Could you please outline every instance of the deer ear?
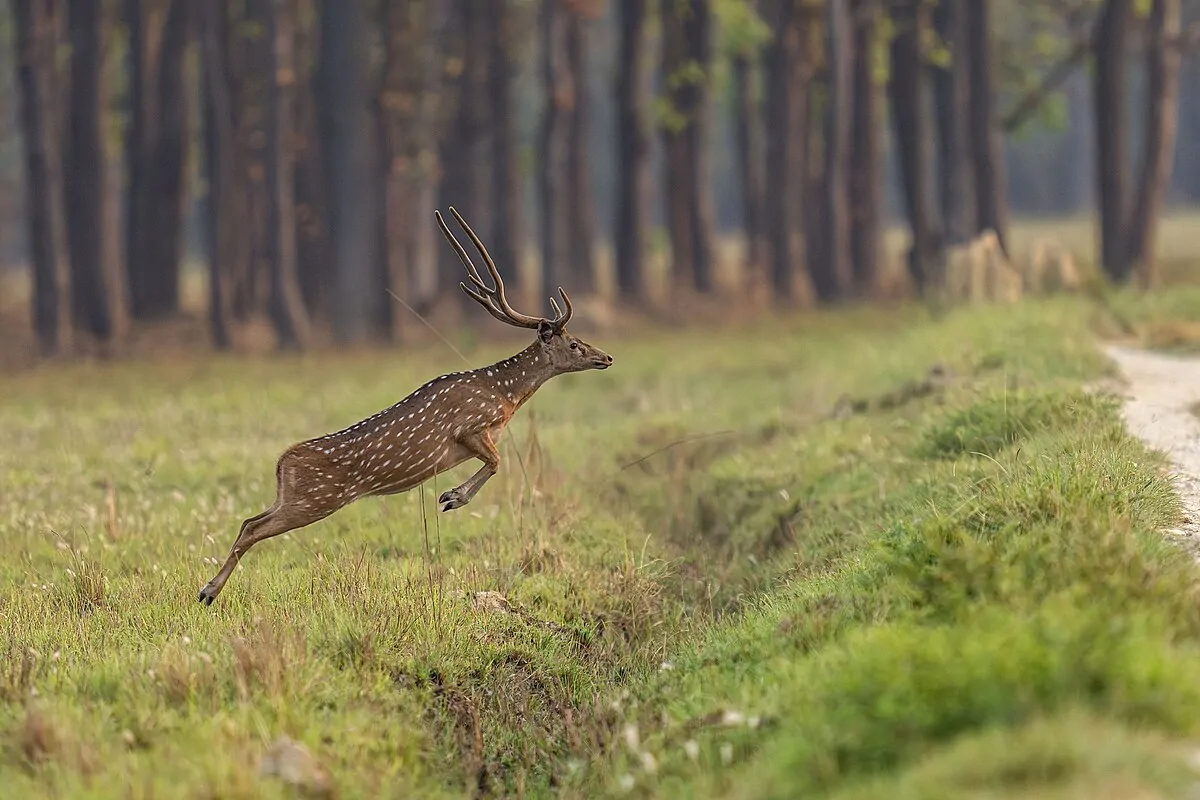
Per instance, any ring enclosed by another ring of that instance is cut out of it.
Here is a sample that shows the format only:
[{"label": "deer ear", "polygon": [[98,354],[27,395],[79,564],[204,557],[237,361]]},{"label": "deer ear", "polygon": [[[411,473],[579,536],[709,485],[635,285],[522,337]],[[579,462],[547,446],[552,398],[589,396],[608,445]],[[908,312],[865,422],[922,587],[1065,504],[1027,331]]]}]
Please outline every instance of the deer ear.
[{"label": "deer ear", "polygon": [[544,343],[549,343],[555,331],[554,327],[546,320],[541,320],[538,325],[538,335],[540,340]]}]

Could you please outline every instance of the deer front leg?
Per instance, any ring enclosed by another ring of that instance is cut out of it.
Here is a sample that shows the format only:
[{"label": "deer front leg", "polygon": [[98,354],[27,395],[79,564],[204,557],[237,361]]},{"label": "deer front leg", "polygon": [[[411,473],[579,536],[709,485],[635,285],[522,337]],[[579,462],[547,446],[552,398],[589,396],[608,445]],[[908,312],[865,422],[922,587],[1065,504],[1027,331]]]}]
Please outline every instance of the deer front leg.
[{"label": "deer front leg", "polygon": [[486,430],[479,433],[466,435],[458,443],[483,462],[483,466],[459,486],[443,493],[438,500],[443,512],[465,506],[491,477],[497,473],[500,461],[499,453],[488,432]]}]

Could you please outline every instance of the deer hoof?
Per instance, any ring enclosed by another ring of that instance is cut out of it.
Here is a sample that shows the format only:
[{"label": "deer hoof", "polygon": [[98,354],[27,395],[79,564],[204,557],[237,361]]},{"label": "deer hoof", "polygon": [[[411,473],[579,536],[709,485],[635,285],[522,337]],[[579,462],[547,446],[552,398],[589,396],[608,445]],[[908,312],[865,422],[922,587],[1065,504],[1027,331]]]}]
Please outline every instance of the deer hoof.
[{"label": "deer hoof", "polygon": [[206,585],[200,592],[199,597],[199,601],[206,606],[211,606],[216,597],[217,593],[212,587],[211,585]]},{"label": "deer hoof", "polygon": [[439,499],[439,504],[443,505],[441,509],[444,512],[462,507],[467,504],[467,500],[461,497],[457,489],[452,489],[443,493]]}]

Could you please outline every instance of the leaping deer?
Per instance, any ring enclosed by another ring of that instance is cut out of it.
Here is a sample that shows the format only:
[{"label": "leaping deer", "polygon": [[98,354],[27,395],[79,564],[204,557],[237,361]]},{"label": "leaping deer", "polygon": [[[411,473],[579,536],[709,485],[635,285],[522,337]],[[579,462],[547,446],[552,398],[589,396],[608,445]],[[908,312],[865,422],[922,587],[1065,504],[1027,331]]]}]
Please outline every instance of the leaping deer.
[{"label": "leaping deer", "polygon": [[200,602],[211,605],[246,552],[259,542],[316,522],[363,496],[400,494],[470,459],[478,458],[484,465],[460,485],[443,493],[438,500],[443,512],[466,506],[498,469],[501,461],[496,442],[515,412],[549,379],[565,373],[608,368],[614,362],[612,356],[566,332],[574,309],[566,292],[558,287],[563,307],[552,296],[553,320],[520,314],[509,305],[501,275],[482,242],[453,207],[449,210],[470,239],[489,270],[495,288],[489,287],[439,212],[434,211],[438,225],[464,265],[472,286],[460,282],[460,288],[493,316],[506,324],[538,331],[535,341],[517,354],[489,366],[444,375],[431,380],[394,405],[343,430],[293,445],[282,454],[276,464],[277,496],[268,510],[245,520],[223,566],[199,593]]}]

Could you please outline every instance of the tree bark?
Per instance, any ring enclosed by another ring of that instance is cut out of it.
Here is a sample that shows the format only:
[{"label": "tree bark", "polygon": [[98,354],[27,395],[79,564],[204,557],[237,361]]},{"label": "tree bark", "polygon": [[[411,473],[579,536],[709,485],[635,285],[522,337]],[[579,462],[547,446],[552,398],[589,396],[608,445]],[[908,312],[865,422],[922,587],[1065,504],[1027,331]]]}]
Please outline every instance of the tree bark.
[{"label": "tree bark", "polygon": [[100,5],[92,0],[71,0],[68,4],[68,24],[71,46],[70,88],[64,164],[67,243],[70,252],[72,313],[76,326],[103,342],[112,337],[113,317],[105,276],[110,273],[103,262],[109,251],[105,243],[107,214],[104,206],[109,200],[106,181],[107,158],[103,139],[106,119],[102,82],[102,56],[107,26]]},{"label": "tree bark", "polygon": [[232,346],[229,322],[229,275],[244,272],[249,255],[249,232],[246,226],[245,197],[239,177],[242,163],[226,69],[227,21],[223,4],[209,3],[204,6],[201,22],[201,40],[204,82],[205,134],[205,156],[208,190],[208,201],[209,317],[214,346],[221,351]]},{"label": "tree bark", "polygon": [[646,221],[651,212],[653,177],[651,171],[651,149],[648,118],[650,102],[648,75],[648,23],[647,0],[619,0],[618,14],[619,20],[618,58],[614,94],[617,116],[617,143],[618,179],[616,203],[615,269],[619,296],[626,301],[639,302],[644,292],[643,274],[646,256]]},{"label": "tree bark", "polygon": [[572,102],[568,112],[566,143],[567,256],[571,267],[571,287],[582,293],[592,293],[596,287],[595,263],[596,215],[591,168],[589,135],[590,115],[590,98],[587,84],[589,71],[589,42],[582,9],[569,8],[564,30],[566,65]]},{"label": "tree bark", "polygon": [[990,3],[983,0],[963,4],[970,81],[969,100],[969,130],[974,170],[975,206],[978,216],[976,233],[991,229],[995,232],[1002,252],[1008,253],[1008,215],[1004,160],[1004,142],[995,101],[996,94],[993,70],[993,44],[991,32]]},{"label": "tree bark", "polygon": [[884,99],[882,85],[875,75],[874,60],[879,34],[880,7],[879,0],[856,0],[853,8],[855,23],[853,53],[854,110],[852,116],[849,176],[850,236],[855,290],[861,296],[868,296],[875,288],[879,273],[884,202]]},{"label": "tree bark", "polygon": [[847,186],[849,139],[851,134],[853,42],[848,0],[829,0],[825,5],[826,62],[828,78],[824,127],[824,174],[822,183],[825,218],[822,257],[811,264],[811,276],[819,299],[828,302],[839,300],[847,294],[853,282],[850,247],[850,231]]},{"label": "tree bark", "polygon": [[667,217],[671,249],[671,272],[675,279],[701,292],[712,291],[715,250],[715,217],[711,194],[711,169],[706,150],[708,134],[709,85],[711,66],[711,10],[709,0],[682,0],[665,4],[661,11],[663,34],[662,73],[668,110],[663,126]]},{"label": "tree bark", "polygon": [[322,3],[322,39],[319,87],[322,144],[328,188],[332,297],[331,315],[335,339],[344,344],[359,342],[368,335],[370,316],[374,303],[372,278],[378,265],[377,238],[377,196],[370,188],[377,177],[372,173],[377,164],[370,109],[369,85],[366,79],[366,26],[363,0],[340,0]]},{"label": "tree bark", "polygon": [[[462,72],[459,78],[457,107],[454,127],[449,139],[449,149],[444,158],[445,178],[441,192],[446,205],[453,205],[476,231],[492,231],[490,216],[493,206],[490,196],[489,143],[487,114],[491,104],[488,97],[489,17],[488,5],[498,0],[456,0],[457,24],[462,32]],[[456,288],[462,276],[462,266],[451,248],[443,247],[440,252],[445,287],[451,289],[465,305],[472,302]]]},{"label": "tree bark", "polygon": [[756,77],[760,72],[748,53],[738,53],[732,60],[735,97],[735,134],[743,229],[746,243],[744,266],[749,282],[755,285],[761,278],[761,273],[765,265],[764,252],[764,215],[762,106],[755,90]]},{"label": "tree bark", "polygon": [[525,239],[523,182],[518,151],[517,114],[514,86],[518,63],[515,53],[519,31],[514,0],[488,0],[490,37],[488,80],[490,101],[492,192],[492,230],[489,247],[498,263],[504,265],[507,286],[515,291],[520,289],[522,257]]},{"label": "tree bark", "polygon": [[1146,53],[1147,84],[1144,154],[1130,226],[1127,258],[1137,265],[1139,283],[1146,288],[1154,286],[1158,279],[1156,252],[1159,220],[1170,183],[1178,124],[1179,82],[1182,58],[1178,48],[1170,47],[1165,44],[1179,36],[1181,25],[1181,0],[1153,0],[1149,20]]},{"label": "tree bark", "polygon": [[773,0],[770,18],[775,36],[767,49],[765,61],[767,84],[766,149],[766,196],[770,199],[765,217],[766,233],[770,254],[772,288],[779,303],[790,304],[799,299],[800,286],[797,279],[803,269],[803,229],[802,186],[807,176],[805,142],[808,123],[807,78],[803,55],[805,23],[793,0]]},{"label": "tree bark", "polygon": [[950,49],[951,60],[949,66],[934,66],[932,72],[939,146],[939,199],[947,243],[965,242],[979,230],[974,193],[974,166],[968,132],[971,106],[972,55],[967,34],[968,2],[938,2],[933,13],[933,24],[940,38]]},{"label": "tree bark", "polygon": [[567,63],[566,42],[566,11],[563,0],[543,0],[540,18],[541,64],[545,103],[540,134],[539,183],[541,207],[541,277],[543,293],[551,292],[562,283],[567,255],[566,221],[562,212],[567,206],[564,183],[567,172],[567,157],[569,116],[574,102]]},{"label": "tree bark", "polygon": [[906,0],[893,11],[895,32],[891,45],[891,71],[890,88],[892,111],[906,207],[912,239],[908,257],[908,269],[918,293],[924,294],[930,281],[941,267],[943,255],[941,236],[931,185],[929,135],[924,107],[923,86],[924,60],[922,44],[923,34],[927,26],[927,9],[920,0]]},{"label": "tree bark", "polygon": [[1130,175],[1128,144],[1128,122],[1125,112],[1127,92],[1125,77],[1127,39],[1132,20],[1132,0],[1105,0],[1097,24],[1095,46],[1094,97],[1095,101],[1096,169],[1100,217],[1100,258],[1102,267],[1108,277],[1119,283],[1128,280],[1132,271],[1132,263],[1128,257],[1128,216],[1126,205]]},{"label": "tree bark", "polygon": [[296,264],[295,187],[291,141],[294,131],[294,99],[296,79],[294,56],[294,12],[291,0],[268,0],[271,5],[267,12],[268,25],[266,46],[270,48],[270,93],[266,116],[268,207],[268,251],[270,267],[270,310],[279,348],[287,350],[303,348],[309,340],[309,323],[297,281]]},{"label": "tree bark", "polygon": [[321,147],[321,139],[314,74],[318,51],[317,43],[319,22],[315,17],[315,0],[302,0],[304,13],[297,11],[295,51],[297,66],[295,151],[295,200],[297,247],[297,273],[300,290],[310,319],[327,317],[330,290],[328,229],[325,224],[328,216]]},{"label": "tree bark", "polygon": [[[150,105],[146,108],[134,100],[134,120],[129,139],[131,165],[131,193],[127,248],[129,291],[133,318],[141,320],[168,317],[179,310],[179,283],[182,254],[183,213],[185,197],[187,110],[183,79],[184,56],[190,35],[190,0],[170,0],[162,30],[161,43],[156,49],[148,43],[156,37],[146,29],[148,21],[140,2],[133,0],[128,4],[133,33],[142,40],[131,40],[131,49],[140,54],[134,58],[135,78],[148,94],[142,100]],[[154,73],[137,75],[139,57],[143,66],[150,65]]]},{"label": "tree bark", "polygon": [[45,0],[13,0],[15,50],[23,150],[28,247],[33,277],[32,311],[35,332],[42,355],[54,355],[65,345],[67,316],[62,306],[69,297],[68,287],[60,146],[54,99],[58,91],[54,83],[53,61],[57,39]]}]

